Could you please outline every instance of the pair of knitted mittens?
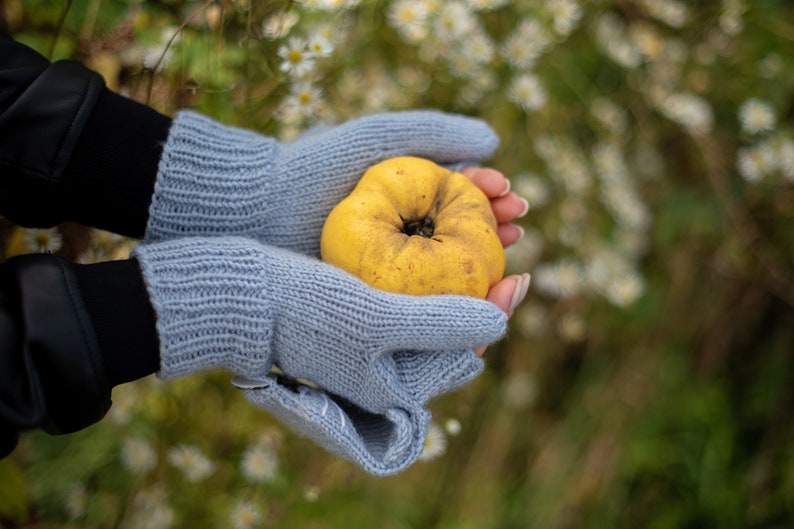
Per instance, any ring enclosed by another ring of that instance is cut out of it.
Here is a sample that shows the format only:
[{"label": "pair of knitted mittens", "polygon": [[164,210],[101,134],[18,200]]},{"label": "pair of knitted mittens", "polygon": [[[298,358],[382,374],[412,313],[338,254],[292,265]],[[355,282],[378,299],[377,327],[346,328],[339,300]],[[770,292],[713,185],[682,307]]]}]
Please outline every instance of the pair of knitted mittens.
[{"label": "pair of knitted mittens", "polygon": [[225,126],[190,111],[177,114],[162,156],[145,239],[135,250],[155,312],[161,348],[161,377],[168,378],[220,367],[237,375],[232,382],[253,402],[333,452],[378,475],[394,474],[414,462],[423,448],[431,417],[426,402],[473,379],[484,364],[471,348],[498,340],[506,330],[506,315],[490,302],[461,296],[408,296],[381,292],[318,259],[320,235],[325,216],[349,192],[369,165],[398,155],[422,156],[443,164],[458,166],[487,158],[498,144],[495,134],[482,121],[428,111],[380,114],[357,119],[329,129],[311,131],[288,145],[249,131]]}]

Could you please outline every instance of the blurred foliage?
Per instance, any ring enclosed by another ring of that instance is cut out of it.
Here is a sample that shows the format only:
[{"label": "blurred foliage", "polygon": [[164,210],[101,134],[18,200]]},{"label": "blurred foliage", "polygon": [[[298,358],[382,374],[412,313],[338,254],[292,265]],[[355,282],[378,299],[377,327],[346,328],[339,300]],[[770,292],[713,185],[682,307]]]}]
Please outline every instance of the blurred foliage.
[{"label": "blurred foliage", "polygon": [[[116,388],[111,412],[104,422],[64,438],[30,432],[12,457],[0,463],[0,519],[6,527],[156,527],[603,528],[782,528],[794,525],[794,189],[794,7],[787,1],[575,0],[209,1],[5,0],[0,20],[18,38],[52,59],[77,59],[100,71],[111,88],[169,114],[192,107],[219,120],[289,140],[313,124],[332,124],[368,112],[430,107],[478,116],[493,124],[503,142],[491,164],[505,172],[530,203],[523,241],[509,249],[511,271],[532,271],[534,290],[513,317],[510,337],[489,350],[486,374],[464,389],[433,403],[434,420],[442,429],[441,453],[392,478],[374,479],[288,431],[244,402],[221,373],[166,382],[150,378]],[[69,224],[48,231],[24,230],[2,221],[3,253],[51,251],[87,262],[124,257],[133,241]]]}]

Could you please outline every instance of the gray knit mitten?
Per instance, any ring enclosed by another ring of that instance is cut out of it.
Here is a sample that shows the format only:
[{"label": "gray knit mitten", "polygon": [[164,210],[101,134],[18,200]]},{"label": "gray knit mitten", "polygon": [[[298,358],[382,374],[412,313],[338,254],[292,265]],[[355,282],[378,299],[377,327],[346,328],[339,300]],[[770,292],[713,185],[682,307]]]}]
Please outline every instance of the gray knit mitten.
[{"label": "gray knit mitten", "polygon": [[[423,446],[430,416],[425,406],[428,400],[471,380],[482,370],[482,362],[470,348],[497,340],[506,330],[506,315],[490,302],[462,296],[404,296],[373,289],[350,274],[314,259],[246,238],[184,238],[138,246],[135,251],[156,316],[161,349],[161,376],[167,378],[220,367],[241,376],[235,380],[251,401],[267,409],[330,450],[353,461],[374,474],[389,474],[403,469],[417,458]],[[270,373],[273,366],[290,376],[282,379]],[[312,383],[304,386],[298,378]]]},{"label": "gray knit mitten", "polygon": [[388,158],[405,155],[419,156],[459,169],[467,163],[475,163],[489,157],[498,146],[498,138],[489,126],[477,119],[431,111],[408,111],[370,115],[325,129],[312,131],[287,145],[250,131],[223,125],[196,113],[182,111],[176,115],[161,158],[145,238],[149,242],[199,235],[238,235],[256,239],[263,243],[288,249],[319,257],[319,242],[323,223],[333,207],[348,195],[368,167]]}]

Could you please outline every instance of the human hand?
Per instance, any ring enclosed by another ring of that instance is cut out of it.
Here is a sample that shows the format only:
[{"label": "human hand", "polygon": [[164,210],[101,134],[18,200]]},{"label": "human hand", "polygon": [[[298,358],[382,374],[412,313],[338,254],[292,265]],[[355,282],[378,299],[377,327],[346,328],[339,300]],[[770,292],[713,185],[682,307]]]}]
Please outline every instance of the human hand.
[{"label": "human hand", "polygon": [[[497,223],[497,233],[502,243],[505,248],[518,241],[524,234],[523,229],[512,221],[522,217],[527,213],[529,206],[528,202],[510,190],[510,182],[502,173],[494,169],[485,167],[469,166],[461,171],[489,198]],[[519,275],[511,275],[504,278],[490,289],[486,299],[497,306],[510,316],[514,310],[526,296],[530,282],[530,275],[526,273]],[[486,347],[480,346],[473,349],[480,357],[484,354]]]},{"label": "human hand", "polygon": [[528,202],[510,190],[510,181],[500,172],[492,168],[484,167],[469,166],[462,171],[490,200],[491,207],[497,222],[497,233],[502,243],[505,248],[521,239],[524,233],[523,229],[512,221],[522,217],[528,212],[529,206]]},{"label": "human hand", "polygon": [[336,204],[346,197],[369,167],[388,158],[408,155],[426,158],[442,165],[459,167],[476,164],[490,156],[498,146],[498,137],[482,120],[434,111],[405,111],[370,115],[320,130],[312,130],[287,145],[247,130],[226,126],[193,112],[181,112],[175,117],[160,163],[144,241],[153,242],[197,235],[235,235],[253,238],[263,243],[288,249],[315,257],[319,256],[319,241],[325,219]]},{"label": "human hand", "polygon": [[[505,330],[507,316],[490,302],[464,296],[407,296],[379,291],[337,268],[314,259],[247,239],[214,237],[182,239],[138,246],[135,251],[155,311],[161,350],[161,376],[167,378],[219,367],[243,376],[235,380],[250,401],[270,411],[332,451],[354,461],[375,474],[395,473],[414,461],[422,450],[430,416],[425,402],[473,379],[483,368],[482,360],[471,351],[473,347],[499,339]],[[273,364],[288,377],[284,379],[274,378],[270,373]]]}]

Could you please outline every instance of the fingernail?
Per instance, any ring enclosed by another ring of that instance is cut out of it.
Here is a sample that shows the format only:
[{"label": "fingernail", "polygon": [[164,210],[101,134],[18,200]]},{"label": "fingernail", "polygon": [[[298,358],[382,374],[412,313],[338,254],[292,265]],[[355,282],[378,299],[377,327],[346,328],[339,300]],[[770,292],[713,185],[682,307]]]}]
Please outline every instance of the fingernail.
[{"label": "fingernail", "polygon": [[521,218],[525,216],[528,212],[530,207],[529,203],[526,199],[519,197],[523,204],[523,208],[521,212],[518,214],[517,218]]},{"label": "fingernail", "polygon": [[511,184],[510,180],[506,179],[505,180],[507,184],[505,189],[497,196],[502,197],[503,197],[507,195],[510,191],[511,189]]},{"label": "fingernail", "polygon": [[508,313],[511,313],[523,300],[527,295],[531,277],[529,273],[523,273],[517,280],[517,284],[515,289],[508,309]]},{"label": "fingernail", "polygon": [[519,225],[515,224],[517,225],[513,225],[519,230],[519,236],[517,237],[515,242],[522,240],[525,235],[525,231],[523,227]]}]

